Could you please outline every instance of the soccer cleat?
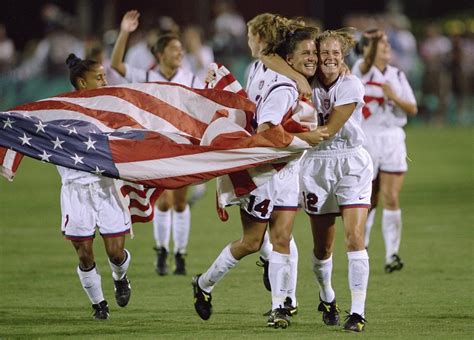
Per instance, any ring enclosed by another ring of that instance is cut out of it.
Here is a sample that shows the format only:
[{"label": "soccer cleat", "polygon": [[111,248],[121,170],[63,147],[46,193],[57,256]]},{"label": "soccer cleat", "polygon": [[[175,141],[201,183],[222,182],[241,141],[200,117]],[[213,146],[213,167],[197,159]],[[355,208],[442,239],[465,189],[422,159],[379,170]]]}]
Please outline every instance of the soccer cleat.
[{"label": "soccer cleat", "polygon": [[291,317],[297,314],[298,312],[298,306],[297,302],[296,305],[293,305],[292,299],[290,297],[286,297],[285,301],[284,302],[284,308],[287,309]]},{"label": "soccer cleat", "polygon": [[260,256],[259,260],[256,263],[256,265],[263,268],[263,283],[265,287],[268,291],[271,291],[271,286],[269,278],[268,270],[269,266],[269,262],[262,257]]},{"label": "soccer cleat", "polygon": [[392,260],[391,262],[385,265],[385,272],[388,273],[392,273],[393,271],[400,270],[403,268],[404,264],[401,259],[397,254],[393,254],[391,258]]},{"label": "soccer cleat", "polygon": [[163,276],[168,274],[168,267],[167,262],[168,252],[164,247],[160,247],[160,248],[155,247],[154,250],[156,251],[157,255],[156,267],[155,270],[158,275]]},{"label": "soccer cleat", "polygon": [[208,320],[212,313],[212,297],[211,293],[207,293],[200,288],[198,283],[199,277],[203,274],[200,274],[193,277],[192,281],[194,300],[194,306],[196,311],[200,317],[204,320]]},{"label": "soccer cleat", "polygon": [[[293,300],[289,297],[287,297],[284,302],[284,308],[287,309],[288,312],[290,316],[293,316],[297,314],[298,312],[298,304],[295,305],[297,306],[293,306],[292,301]],[[270,316],[272,312],[272,309],[269,310],[262,315],[264,316]]]},{"label": "soccer cleat", "polygon": [[104,320],[108,319],[109,315],[109,311],[107,302],[105,299],[98,304],[93,304],[92,306],[94,310],[94,314],[93,315],[94,319],[100,320]]},{"label": "soccer cleat", "polygon": [[185,254],[182,254],[178,252],[178,253],[175,254],[175,269],[173,273],[175,275],[186,275],[185,261],[184,256],[185,258]]},{"label": "soccer cleat", "polygon": [[330,303],[325,302],[320,299],[320,303],[317,310],[322,312],[322,319],[325,325],[332,326],[340,325],[339,324],[339,318],[340,320],[339,313],[340,311],[337,305],[335,300],[334,300]]},{"label": "soccer cleat", "polygon": [[361,332],[364,330],[366,321],[362,316],[356,313],[349,314],[349,312],[345,319],[345,323],[343,327],[344,330],[355,332]]},{"label": "soccer cleat", "polygon": [[114,280],[115,290],[115,297],[117,304],[121,307],[125,307],[128,303],[130,299],[131,291],[131,287],[130,282],[126,274],[121,280]]},{"label": "soccer cleat", "polygon": [[291,316],[287,308],[277,308],[273,309],[268,317],[267,324],[267,326],[277,328],[283,328],[283,329],[287,328],[290,324],[290,316]]}]

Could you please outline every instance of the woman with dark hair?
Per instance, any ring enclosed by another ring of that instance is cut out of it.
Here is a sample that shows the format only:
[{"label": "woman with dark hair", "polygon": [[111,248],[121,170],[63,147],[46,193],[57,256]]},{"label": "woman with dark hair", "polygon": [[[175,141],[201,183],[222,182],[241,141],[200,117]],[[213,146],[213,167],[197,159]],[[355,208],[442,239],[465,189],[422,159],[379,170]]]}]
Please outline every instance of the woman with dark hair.
[{"label": "woman with dark hair", "polygon": [[[82,285],[92,304],[95,319],[109,319],[109,310],[107,302],[104,298],[101,285],[101,278],[95,262],[93,247],[93,241],[95,237],[95,229],[98,228],[103,240],[114,282],[116,303],[122,308],[128,304],[131,293],[130,281],[127,276],[127,272],[131,258],[129,251],[124,248],[125,242],[125,235],[130,233],[131,221],[129,209],[121,204],[121,194],[118,190],[114,179],[108,178],[85,172],[58,166],[62,181],[61,193],[62,231],[66,239],[70,240],[76,251],[79,258],[77,272]],[[103,66],[98,62],[91,60],[82,60],[71,53],[65,62],[69,66],[70,81],[76,90],[96,89],[107,85]],[[61,147],[59,139],[57,146]]]},{"label": "woman with dark hair", "polygon": [[342,215],[348,260],[348,277],[352,300],[350,312],[344,324],[344,330],[359,332],[365,328],[365,303],[369,272],[369,260],[367,252],[364,248],[364,227],[370,202],[372,171],[372,163],[369,155],[362,146],[364,139],[364,134],[360,126],[362,115],[364,89],[359,79],[352,75],[345,74],[347,68],[344,63],[344,58],[356,42],[347,30],[332,31],[328,30],[318,35],[316,42],[318,53],[318,68],[313,84],[313,100],[317,108],[319,120],[318,125],[327,127],[329,138],[306,152],[301,160],[300,183],[303,206],[310,219],[314,246],[312,259],[314,272],[320,289],[318,310],[322,312],[323,322],[329,326],[339,325],[339,309],[336,303],[336,296],[332,286],[332,253],[335,236],[335,217]]},{"label": "woman with dark hair", "polygon": [[[268,327],[285,328],[290,324],[290,307],[285,304],[289,294],[289,290],[295,288],[290,278],[292,274],[290,243],[295,215],[297,211],[299,188],[298,181],[299,157],[290,161],[269,180],[255,189],[249,194],[239,198],[240,212],[242,224],[242,238],[231,243],[224,249],[205,273],[194,277],[193,283],[196,311],[202,319],[207,320],[212,314],[211,293],[217,283],[245,256],[260,250],[268,224],[272,248],[270,252],[268,271],[272,297],[272,308],[267,321]],[[284,117],[298,102],[298,94],[296,83],[288,78],[269,69],[262,69],[258,81],[262,90],[257,100],[256,114],[257,132],[261,132],[281,123]],[[316,50],[314,40],[314,33],[313,29],[301,28],[291,32],[283,22],[280,30],[273,26],[267,26],[285,37],[273,50],[266,41],[249,29],[248,42],[254,56],[258,56],[263,51],[280,52],[287,62],[293,69],[306,77],[312,77],[316,69]],[[322,141],[326,135],[320,129],[316,131],[298,133],[298,137],[314,145]],[[277,48],[282,43],[285,47]]]}]

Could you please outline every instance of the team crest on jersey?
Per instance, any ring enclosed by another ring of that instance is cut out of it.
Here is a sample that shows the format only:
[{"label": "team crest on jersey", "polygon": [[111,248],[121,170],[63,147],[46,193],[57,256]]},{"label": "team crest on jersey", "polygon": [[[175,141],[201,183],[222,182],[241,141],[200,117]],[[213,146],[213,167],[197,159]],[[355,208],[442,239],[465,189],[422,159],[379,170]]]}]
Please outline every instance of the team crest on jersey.
[{"label": "team crest on jersey", "polygon": [[258,89],[261,90],[263,88],[264,84],[264,80],[262,80],[259,82]]},{"label": "team crest on jersey", "polygon": [[326,110],[328,110],[330,107],[330,100],[328,99],[324,99],[323,101],[323,105]]}]

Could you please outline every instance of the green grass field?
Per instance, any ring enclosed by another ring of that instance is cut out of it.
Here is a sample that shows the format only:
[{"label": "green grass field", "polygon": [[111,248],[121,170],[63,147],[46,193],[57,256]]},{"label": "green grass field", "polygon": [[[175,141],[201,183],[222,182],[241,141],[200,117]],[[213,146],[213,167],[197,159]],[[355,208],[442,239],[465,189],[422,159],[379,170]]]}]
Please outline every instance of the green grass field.
[{"label": "green grass field", "polygon": [[[323,326],[320,314],[316,312],[318,291],[311,268],[310,256],[312,247],[308,219],[303,213],[299,213],[294,233],[300,253],[298,292],[300,309],[290,328],[283,330],[266,328],[266,319],[262,315],[270,306],[270,297],[261,283],[261,269],[256,266],[257,254],[246,258],[217,286],[213,293],[214,314],[208,322],[202,321],[195,312],[192,304],[191,275],[205,271],[225,245],[240,236],[238,209],[230,209],[231,219],[226,223],[220,222],[214,210],[214,182],[209,183],[206,197],[195,205],[192,211],[192,227],[188,252],[188,277],[159,277],[155,274],[152,229],[151,224],[135,224],[135,239],[127,239],[127,248],[133,253],[129,273],[133,288],[131,303],[123,310],[115,304],[112,280],[100,236],[95,245],[97,263],[102,274],[102,286],[111,310],[111,318],[104,322],[93,320],[91,306],[79,282],[76,272],[77,259],[72,246],[61,236],[59,198],[60,178],[54,166],[25,158],[13,183],[0,179],[0,338],[62,338],[67,337],[108,339],[153,338],[223,339],[234,338],[265,339],[286,338],[290,339],[345,338],[359,336]],[[376,339],[391,338],[440,338],[453,339],[474,337],[474,230],[473,128],[437,128],[418,125],[407,128],[407,142],[411,161],[402,196],[404,227],[401,252],[406,267],[400,272],[386,275],[383,271],[384,248],[380,228],[380,214],[374,227],[369,255],[371,268],[366,313],[368,323],[363,337]],[[333,283],[340,308],[345,310],[350,308],[350,296],[347,280],[347,263],[342,232],[339,227],[334,255]]]}]

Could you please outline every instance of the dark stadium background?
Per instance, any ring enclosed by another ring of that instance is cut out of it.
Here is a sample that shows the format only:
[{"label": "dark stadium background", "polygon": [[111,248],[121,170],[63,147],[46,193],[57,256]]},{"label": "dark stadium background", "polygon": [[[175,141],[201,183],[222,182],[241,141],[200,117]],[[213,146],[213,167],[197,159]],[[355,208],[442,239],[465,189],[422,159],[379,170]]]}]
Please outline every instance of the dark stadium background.
[{"label": "dark stadium background", "polygon": [[[145,0],[20,0],[1,0],[0,22],[6,25],[8,34],[14,41],[17,48],[21,50],[28,40],[41,37],[44,32],[44,26],[39,15],[41,7],[47,3],[54,3],[73,15],[80,17],[81,31],[85,34],[101,33],[108,29],[116,28],[120,21],[121,17],[127,10],[135,8],[143,12],[152,12],[161,15],[171,16],[180,24],[195,23],[207,28],[212,17],[212,7],[214,0],[179,0],[167,1]],[[266,1],[244,0],[234,0],[235,7],[247,20],[259,13],[266,12],[278,13],[288,16],[305,16],[314,18],[324,23],[326,28],[337,28],[341,26],[344,15],[351,12],[375,13],[383,11],[390,6],[398,6],[414,23],[450,17],[460,15],[464,16],[469,15],[474,16],[474,7],[471,0],[434,1],[428,0],[312,0],[276,0]]]}]

